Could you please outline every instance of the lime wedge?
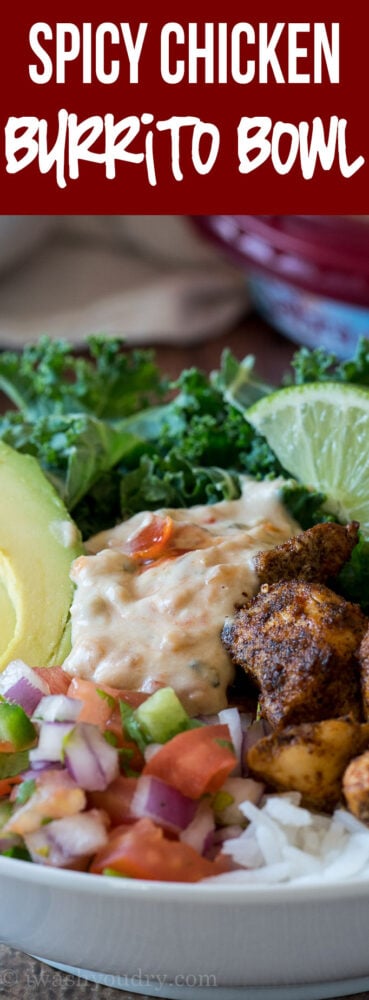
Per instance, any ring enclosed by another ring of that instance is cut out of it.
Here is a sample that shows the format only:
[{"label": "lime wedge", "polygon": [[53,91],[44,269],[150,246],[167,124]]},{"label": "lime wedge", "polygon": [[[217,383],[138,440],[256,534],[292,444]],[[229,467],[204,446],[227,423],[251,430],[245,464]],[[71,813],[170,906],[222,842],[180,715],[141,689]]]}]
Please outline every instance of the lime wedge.
[{"label": "lime wedge", "polygon": [[285,469],[304,485],[320,490],[327,495],[327,508],[343,522],[352,519],[359,521],[364,535],[369,538],[369,390],[349,384],[329,382],[325,383],[313,383],[283,389],[261,399],[246,411],[246,417],[253,427],[264,436]]}]

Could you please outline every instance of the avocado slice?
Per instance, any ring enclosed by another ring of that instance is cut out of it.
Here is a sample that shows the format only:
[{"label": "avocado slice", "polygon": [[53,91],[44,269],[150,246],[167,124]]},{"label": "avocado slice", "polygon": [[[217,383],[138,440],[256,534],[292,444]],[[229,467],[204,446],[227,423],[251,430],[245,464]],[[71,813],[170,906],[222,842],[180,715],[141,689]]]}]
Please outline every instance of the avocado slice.
[{"label": "avocado slice", "polygon": [[0,440],[0,671],[13,659],[22,659],[31,666],[47,666],[62,662],[58,656],[67,654],[69,645],[68,617],[73,593],[73,585],[69,576],[71,563],[83,550],[78,530],[57,493],[45,476],[34,457],[17,452]]}]

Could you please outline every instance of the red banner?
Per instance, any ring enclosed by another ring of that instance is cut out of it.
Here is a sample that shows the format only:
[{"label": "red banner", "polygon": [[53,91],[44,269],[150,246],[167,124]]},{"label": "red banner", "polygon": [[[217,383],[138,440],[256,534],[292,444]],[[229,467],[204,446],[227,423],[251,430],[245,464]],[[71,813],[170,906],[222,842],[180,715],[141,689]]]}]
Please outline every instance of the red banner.
[{"label": "red banner", "polygon": [[0,176],[0,212],[13,214],[126,213],[242,213],[369,214],[369,132],[366,110],[368,83],[367,31],[358,3],[304,3],[257,4],[232,3],[215,19],[214,4],[187,2],[185,16],[162,2],[152,15],[152,5],[144,2],[129,6],[110,0],[104,6],[79,3],[48,3],[35,1],[24,12],[15,6],[2,15],[1,55]]}]

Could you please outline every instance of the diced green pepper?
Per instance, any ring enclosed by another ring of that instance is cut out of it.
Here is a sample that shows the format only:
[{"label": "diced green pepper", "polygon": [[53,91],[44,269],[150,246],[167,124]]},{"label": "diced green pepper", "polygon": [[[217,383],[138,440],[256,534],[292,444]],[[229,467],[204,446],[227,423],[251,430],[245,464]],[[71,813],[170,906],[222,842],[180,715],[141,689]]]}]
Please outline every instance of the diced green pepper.
[{"label": "diced green pepper", "polygon": [[146,746],[149,741],[146,737],[131,706],[130,706],[122,700],[119,700],[119,705],[122,725],[125,736],[136,744],[142,753],[144,753]]},{"label": "diced green pepper", "polygon": [[0,752],[0,780],[13,777],[19,774],[23,771],[26,771],[29,765],[29,758],[28,751],[22,751],[10,753]]},{"label": "diced green pepper", "polygon": [[11,815],[13,810],[13,806],[8,800],[4,800],[0,802],[0,831],[7,822]]},{"label": "diced green pepper", "polygon": [[23,708],[18,705],[4,701],[0,703],[0,744],[3,742],[12,744],[14,751],[25,750],[35,743],[37,736],[36,730]]},{"label": "diced green pepper", "polygon": [[165,743],[180,732],[190,728],[191,721],[174,690],[170,686],[158,690],[152,695],[135,710],[134,715],[144,735],[149,742]]},{"label": "diced green pepper", "polygon": [[36,781],[33,779],[25,779],[18,787],[16,793],[16,799],[17,805],[23,805],[27,802],[34,792],[36,788]]}]

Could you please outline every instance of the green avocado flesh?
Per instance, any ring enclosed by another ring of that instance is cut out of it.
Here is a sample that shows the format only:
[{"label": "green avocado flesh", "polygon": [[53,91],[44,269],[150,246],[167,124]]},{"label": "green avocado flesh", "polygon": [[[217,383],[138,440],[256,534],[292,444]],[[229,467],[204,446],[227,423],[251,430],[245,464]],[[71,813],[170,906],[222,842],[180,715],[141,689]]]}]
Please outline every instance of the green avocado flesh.
[{"label": "green avocado flesh", "polygon": [[69,574],[72,561],[83,551],[78,532],[63,503],[33,457],[19,453],[0,441],[0,671],[13,659],[22,659],[31,666],[45,666],[60,663],[69,650],[69,628],[67,624],[73,591],[73,587]]}]

